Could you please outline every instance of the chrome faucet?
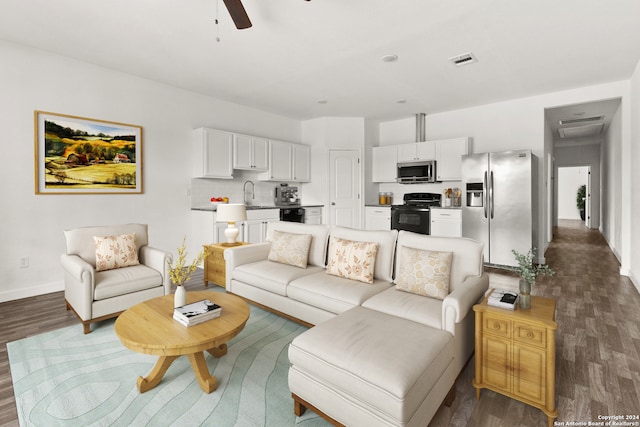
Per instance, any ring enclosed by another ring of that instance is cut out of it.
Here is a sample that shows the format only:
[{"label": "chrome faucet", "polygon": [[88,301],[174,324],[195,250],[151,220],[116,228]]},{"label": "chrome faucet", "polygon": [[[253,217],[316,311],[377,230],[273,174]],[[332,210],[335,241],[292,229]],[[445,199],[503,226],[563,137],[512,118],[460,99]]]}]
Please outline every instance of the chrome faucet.
[{"label": "chrome faucet", "polygon": [[245,205],[249,205],[251,203],[247,201],[247,192],[246,188],[249,183],[251,184],[251,199],[254,200],[255,198],[255,188],[254,183],[250,180],[248,180],[244,182],[243,187],[243,200],[245,204]]}]

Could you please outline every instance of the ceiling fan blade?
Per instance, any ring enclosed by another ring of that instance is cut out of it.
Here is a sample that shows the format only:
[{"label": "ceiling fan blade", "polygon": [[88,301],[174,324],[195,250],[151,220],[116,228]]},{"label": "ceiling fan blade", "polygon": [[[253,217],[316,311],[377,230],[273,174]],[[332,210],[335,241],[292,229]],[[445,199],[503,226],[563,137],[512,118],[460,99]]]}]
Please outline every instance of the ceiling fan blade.
[{"label": "ceiling fan blade", "polygon": [[245,29],[253,26],[242,4],[241,0],[223,0],[230,15],[234,23],[238,29]]}]

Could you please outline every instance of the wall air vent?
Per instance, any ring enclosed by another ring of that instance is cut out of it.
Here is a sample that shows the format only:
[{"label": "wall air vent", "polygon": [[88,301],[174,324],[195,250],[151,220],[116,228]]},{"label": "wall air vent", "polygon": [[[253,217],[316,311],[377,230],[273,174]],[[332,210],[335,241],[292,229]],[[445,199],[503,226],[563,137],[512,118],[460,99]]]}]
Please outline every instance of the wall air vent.
[{"label": "wall air vent", "polygon": [[596,116],[586,117],[574,119],[562,120],[559,121],[559,125],[564,125],[582,123],[594,121],[599,121],[603,119],[605,115],[600,115]]},{"label": "wall air vent", "polygon": [[452,57],[451,56],[448,60],[458,67],[478,62],[478,60],[473,53],[469,52],[463,54]]}]

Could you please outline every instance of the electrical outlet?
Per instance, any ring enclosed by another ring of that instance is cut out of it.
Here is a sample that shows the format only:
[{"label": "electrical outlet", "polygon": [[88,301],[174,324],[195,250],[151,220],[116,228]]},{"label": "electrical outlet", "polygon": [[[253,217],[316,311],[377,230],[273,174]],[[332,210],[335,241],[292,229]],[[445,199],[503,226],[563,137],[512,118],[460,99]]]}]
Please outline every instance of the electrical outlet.
[{"label": "electrical outlet", "polygon": [[20,268],[25,268],[29,267],[29,258],[27,257],[22,257],[20,260]]}]

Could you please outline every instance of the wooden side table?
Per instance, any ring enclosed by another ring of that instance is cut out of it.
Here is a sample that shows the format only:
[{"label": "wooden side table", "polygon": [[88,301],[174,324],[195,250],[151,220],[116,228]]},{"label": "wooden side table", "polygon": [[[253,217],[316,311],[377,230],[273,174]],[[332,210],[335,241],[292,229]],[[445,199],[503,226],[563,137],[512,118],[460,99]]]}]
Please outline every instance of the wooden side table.
[{"label": "wooden side table", "polygon": [[233,246],[220,243],[208,245],[204,245],[208,250],[208,254],[204,262],[204,282],[205,286],[208,286],[209,282],[214,282],[213,283],[226,288],[226,265],[223,254],[225,249],[232,247],[240,246],[250,244],[243,242],[239,242]]},{"label": "wooden side table", "polygon": [[486,388],[540,409],[548,416],[548,425],[552,426],[558,414],[556,405],[555,386],[555,355],[556,349],[555,332],[558,326],[555,321],[556,301],[552,299],[531,296],[531,310],[522,310],[518,308],[513,311],[487,305],[487,298],[473,307],[475,314],[475,378],[473,382],[478,400],[482,388]]}]

